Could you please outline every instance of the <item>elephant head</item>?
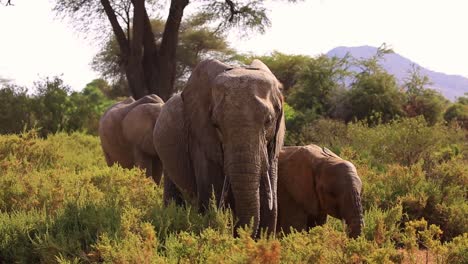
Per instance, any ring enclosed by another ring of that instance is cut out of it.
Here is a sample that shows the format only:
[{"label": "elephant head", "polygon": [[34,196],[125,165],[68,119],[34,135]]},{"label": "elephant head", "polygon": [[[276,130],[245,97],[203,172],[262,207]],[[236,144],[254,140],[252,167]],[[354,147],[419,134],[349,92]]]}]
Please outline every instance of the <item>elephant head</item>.
[{"label": "elephant head", "polygon": [[362,183],[357,173],[355,166],[350,162],[339,159],[330,159],[329,163],[322,167],[323,175],[317,182],[317,191],[321,205],[328,214],[334,217],[344,220],[350,237],[355,238],[361,234],[363,223],[363,213],[361,199]]},{"label": "elephant head", "polygon": [[[230,194],[233,198],[234,212],[239,221],[238,226],[248,225],[253,218],[255,234],[259,227],[268,227],[269,231],[274,231],[276,227],[277,201],[276,193],[277,181],[277,161],[284,137],[283,99],[278,81],[268,68],[261,61],[255,60],[248,68],[232,68],[216,60],[205,60],[197,65],[180,97],[183,105],[184,125],[178,126],[188,130],[188,150],[197,187],[212,184],[216,177],[230,184]],[[166,168],[166,162],[173,163],[165,155],[167,147],[162,142],[170,142],[167,133],[158,120],[155,129],[155,135],[162,143],[156,146]],[[171,166],[180,171],[180,162],[174,166],[168,165],[168,173],[175,184],[180,187],[177,177],[171,174]],[[172,110],[164,109],[162,115],[170,115]],[[218,197],[222,189],[214,187]],[[177,105],[169,100],[166,105]],[[186,136],[181,134],[178,143]],[[206,167],[215,168],[208,171]],[[180,100],[175,97],[173,101]],[[167,118],[163,117],[161,123]]]}]

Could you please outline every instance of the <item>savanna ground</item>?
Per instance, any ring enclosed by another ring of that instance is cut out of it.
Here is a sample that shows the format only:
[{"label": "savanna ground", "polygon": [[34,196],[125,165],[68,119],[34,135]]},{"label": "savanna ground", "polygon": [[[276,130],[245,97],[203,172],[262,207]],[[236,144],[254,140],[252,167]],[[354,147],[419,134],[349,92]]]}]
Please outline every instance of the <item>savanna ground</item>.
[{"label": "savanna ground", "polygon": [[363,182],[363,200],[366,224],[362,236],[354,240],[345,235],[341,221],[329,217],[327,225],[302,232],[293,232],[286,236],[279,234],[274,238],[250,239],[249,230],[240,231],[240,238],[233,238],[233,218],[230,212],[217,210],[215,205],[204,215],[198,214],[195,206],[177,207],[173,205],[165,208],[162,203],[162,188],[157,186],[138,169],[126,170],[117,166],[106,167],[97,137],[80,133],[63,133],[49,134],[46,139],[40,138],[34,130],[20,134],[0,136],[0,263],[92,263],[96,262],[115,263],[426,263],[426,258],[431,263],[468,263],[468,159],[466,131],[451,125],[427,125],[423,118],[406,118],[370,127],[361,122],[347,124],[320,118],[301,133],[301,140],[326,146],[355,164]]}]

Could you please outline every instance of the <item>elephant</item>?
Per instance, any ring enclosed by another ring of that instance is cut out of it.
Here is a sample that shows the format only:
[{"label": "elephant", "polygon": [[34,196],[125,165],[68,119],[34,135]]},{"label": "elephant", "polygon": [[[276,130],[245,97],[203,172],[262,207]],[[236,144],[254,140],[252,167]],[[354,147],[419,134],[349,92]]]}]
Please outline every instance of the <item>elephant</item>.
[{"label": "elephant", "polygon": [[327,215],[344,220],[350,237],[354,238],[360,235],[363,224],[363,212],[361,200],[362,183],[357,173],[355,166],[350,162],[342,159],[328,149],[311,144],[306,146],[297,146],[285,147],[281,150],[279,158],[278,181],[278,228],[287,233],[291,226],[298,230],[325,224]]},{"label": "elephant", "polygon": [[166,204],[172,200],[179,204],[183,203],[182,193],[196,200],[201,213],[208,208],[212,193],[220,203],[230,207],[238,220],[236,227],[247,225],[253,220],[253,237],[261,227],[273,233],[276,229],[277,209],[277,164],[280,150],[283,144],[285,128],[283,110],[283,99],[280,83],[264,63],[256,59],[247,67],[231,67],[217,60],[209,59],[201,62],[195,67],[183,91],[169,99],[162,109],[154,130],[154,142],[156,150],[164,165],[164,200]]},{"label": "elephant", "polygon": [[147,95],[136,101],[131,97],[110,107],[103,115],[99,122],[99,128],[98,132],[107,164],[111,166],[116,163],[120,164],[124,168],[130,168],[137,167],[146,170],[146,175],[152,177],[156,183],[160,183],[162,175],[162,164],[154,149],[153,138],[153,129],[162,107],[164,103],[161,98],[155,95]]}]

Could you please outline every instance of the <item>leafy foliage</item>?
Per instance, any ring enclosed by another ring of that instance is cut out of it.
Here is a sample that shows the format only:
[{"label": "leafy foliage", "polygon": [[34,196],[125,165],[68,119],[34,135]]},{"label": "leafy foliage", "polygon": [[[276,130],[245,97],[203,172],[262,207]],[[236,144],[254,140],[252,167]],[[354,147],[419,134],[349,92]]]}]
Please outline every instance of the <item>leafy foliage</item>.
[{"label": "leafy foliage", "polygon": [[271,54],[263,56],[247,55],[238,55],[237,59],[244,64],[248,64],[254,59],[259,59],[266,64],[279,81],[281,82],[285,91],[287,91],[291,88],[297,83],[300,78],[300,74],[304,71],[306,66],[312,59],[311,57],[303,55],[288,55],[274,50]]},{"label": "leafy foliage", "polygon": [[[238,239],[232,236],[235,221],[230,211],[218,210],[215,201],[203,216],[189,203],[183,207],[172,205],[164,207],[162,201],[162,189],[138,169],[126,170],[117,166],[106,167],[97,137],[79,133],[67,134],[63,133],[51,134],[45,140],[32,131],[17,135],[0,135],[0,260],[9,263],[53,262],[68,263],[90,262],[123,263],[127,262],[184,263],[368,263],[404,263],[427,257],[437,263],[463,263],[467,261],[467,200],[468,172],[465,164],[467,158],[464,131],[453,127],[430,126],[420,117],[401,120],[370,127],[364,122],[346,125],[333,120],[321,120],[312,124],[306,138],[325,144],[356,165],[364,186],[363,196],[365,225],[362,236],[357,239],[348,239],[340,221],[331,217],[326,225],[301,232],[294,231],[287,235],[281,234],[274,238],[251,239],[249,230],[240,230]],[[426,137],[435,144],[421,144],[417,141],[401,150],[397,139]],[[403,156],[407,153],[421,153],[409,163]]]},{"label": "leafy foliage", "polygon": [[[156,94],[164,100],[168,100],[175,90],[175,79],[177,75],[177,60],[176,55],[179,42],[184,36],[180,36],[182,20],[184,16],[184,9],[190,4],[188,0],[180,1],[176,0],[170,1],[170,7],[166,17],[164,29],[158,40],[152,30],[150,17],[164,12],[162,6],[156,1],[130,0],[90,0],[86,1],[72,0],[56,0],[54,9],[59,14],[65,17],[71,17],[77,27],[85,32],[90,28],[102,28],[99,36],[107,36],[103,20],[105,16],[110,23],[113,35],[116,41],[107,47],[114,48],[118,46],[118,60],[110,58],[113,62],[118,61],[118,65],[125,74],[130,93],[136,100],[150,93]],[[192,33],[185,36],[190,41],[184,44],[189,45],[194,42],[208,46],[213,41],[205,41],[204,36],[213,39],[219,38],[218,34],[233,28],[241,28],[244,34],[254,31],[264,32],[265,28],[270,25],[265,1],[236,0],[212,1],[199,1],[194,7],[195,22],[199,25],[205,25],[204,30],[198,32],[196,39]],[[108,54],[101,54],[100,57],[109,59]],[[196,46],[195,54],[198,59],[197,51],[201,50]]]},{"label": "leafy foliage", "polygon": [[108,91],[108,86],[106,82],[102,80],[95,80],[87,85],[81,92],[71,92],[70,88],[58,77],[52,77],[35,82],[34,86],[31,90],[35,90],[35,94],[28,94],[27,89],[10,84],[0,87],[0,114],[0,133],[4,134],[15,133],[19,133],[25,129],[36,128],[41,136],[46,136],[54,133],[58,131],[86,131],[92,134],[97,133],[99,119],[103,112],[114,102],[106,98],[102,91]]},{"label": "leafy foliage", "polygon": [[394,76],[384,71],[376,70],[378,71],[365,71],[359,74],[358,75],[350,90],[348,99],[349,109],[348,115],[345,119],[347,122],[353,119],[360,120],[364,120],[366,119],[371,122],[368,118],[378,113],[383,122],[387,122],[399,116],[403,116],[402,102],[403,104],[403,95],[399,90]]},{"label": "leafy foliage", "polygon": [[29,124],[32,117],[30,112],[31,104],[27,94],[27,90],[25,88],[13,85],[6,84],[1,87],[0,92],[0,134],[15,133],[21,132],[25,127]]},{"label": "leafy foliage", "polygon": [[457,102],[448,107],[444,115],[444,119],[447,121],[451,122],[455,122],[459,124],[462,128],[468,129],[468,96],[466,96],[458,98]]},{"label": "leafy foliage", "polygon": [[432,89],[425,87],[431,83],[427,76],[421,76],[419,69],[414,66],[405,82],[404,86],[406,89],[406,101],[404,108],[407,116],[412,117],[420,115],[424,116],[427,122],[432,125],[440,121],[448,102],[440,93]]}]

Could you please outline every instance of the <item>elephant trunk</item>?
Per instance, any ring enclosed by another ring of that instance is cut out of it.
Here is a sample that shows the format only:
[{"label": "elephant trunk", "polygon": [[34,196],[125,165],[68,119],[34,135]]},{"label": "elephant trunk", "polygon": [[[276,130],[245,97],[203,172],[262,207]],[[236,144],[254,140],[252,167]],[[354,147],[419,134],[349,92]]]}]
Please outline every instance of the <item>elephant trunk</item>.
[{"label": "elephant trunk", "polygon": [[262,171],[262,159],[258,153],[252,153],[252,150],[245,150],[239,149],[239,145],[231,145],[229,144],[225,146],[225,176],[229,179],[234,200],[235,208],[235,213],[238,220],[237,227],[248,225],[253,221],[253,236],[255,236],[260,224],[260,190],[267,188],[265,191],[271,193],[271,187],[266,187],[272,183],[262,181],[263,187],[260,187]]},{"label": "elephant trunk", "polygon": [[357,238],[361,234],[363,225],[364,225],[363,212],[360,193],[361,187],[361,183],[358,177],[354,179],[354,181],[358,181],[358,184],[353,184],[353,188],[349,191],[349,195],[348,199],[352,203],[349,209],[350,210],[347,215],[345,220],[350,238]]}]

